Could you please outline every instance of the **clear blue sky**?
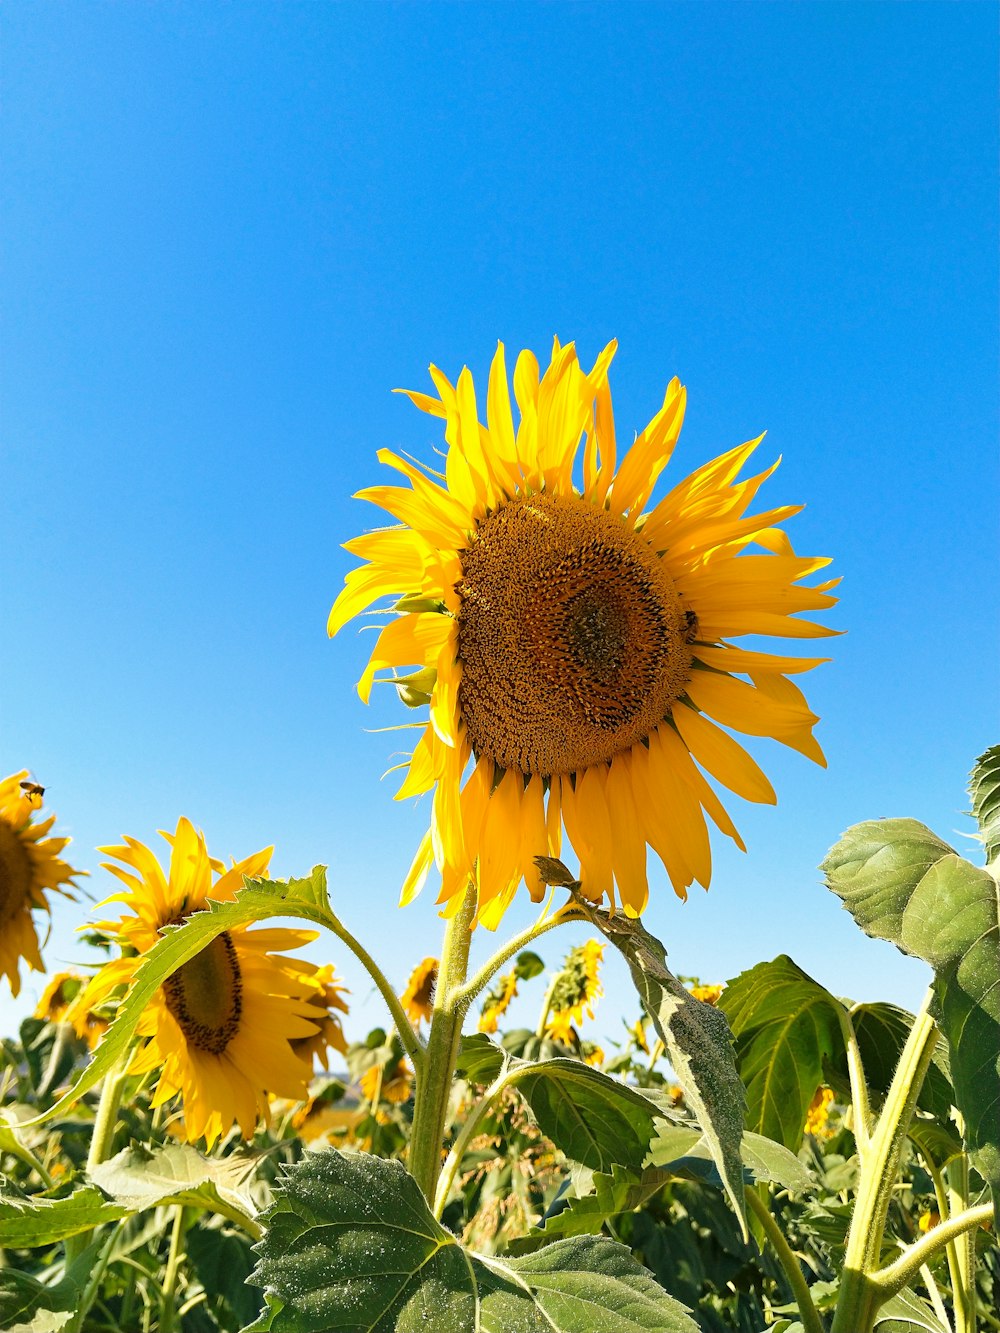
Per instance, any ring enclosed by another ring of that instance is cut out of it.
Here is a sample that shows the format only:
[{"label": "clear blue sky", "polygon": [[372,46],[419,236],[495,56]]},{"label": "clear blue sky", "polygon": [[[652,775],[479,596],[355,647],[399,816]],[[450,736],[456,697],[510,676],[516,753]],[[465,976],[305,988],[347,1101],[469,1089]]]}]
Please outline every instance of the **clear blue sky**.
[{"label": "clear blue sky", "polygon": [[[100,897],[112,886],[93,848],[126,832],[151,843],[184,812],[206,831],[214,855],[241,856],[274,841],[281,876],[329,863],[336,906],[398,981],[440,938],[431,896],[400,912],[395,897],[428,811],[392,803],[393,780],[378,782],[400,738],[365,731],[400,719],[392,698],[366,711],[353,692],[367,643],[349,631],[330,644],[325,615],[351,562],[338,544],[381,518],[349,495],[377,479],[377,447],[430,454],[436,427],[390,389],[425,386],[427,362],[484,375],[497,338],[546,353],[555,332],[590,358],[613,335],[622,345],[612,376],[620,434],[644,426],[675,372],[689,387],[688,419],[673,466],[684,471],[767,428],[766,452],[785,456],[767,501],[809,503],[791,530],[803,552],[832,554],[844,579],[833,662],[808,679],[829,771],[771,744],[756,749],[780,793],[778,809],[732,805],[750,855],[717,844],[714,886],[681,906],[658,876],[648,917],[678,971],[718,980],[783,950],[839,993],[917,1004],[926,970],[858,933],[814,869],[841,830],[860,819],[905,813],[958,840],[971,760],[997,736],[996,11],[994,4],[184,4],[11,4],[3,6],[5,186],[0,768],[34,770]],[[378,1001],[353,963],[318,943],[313,958],[335,957],[354,988],[356,1035],[382,1018]],[[53,968],[81,956],[72,936],[82,909],[60,905],[46,954]],[[612,966],[596,1032],[611,1036],[631,1003],[623,968]],[[34,1003],[43,982],[29,978],[21,1003],[0,997],[0,1029]]]}]

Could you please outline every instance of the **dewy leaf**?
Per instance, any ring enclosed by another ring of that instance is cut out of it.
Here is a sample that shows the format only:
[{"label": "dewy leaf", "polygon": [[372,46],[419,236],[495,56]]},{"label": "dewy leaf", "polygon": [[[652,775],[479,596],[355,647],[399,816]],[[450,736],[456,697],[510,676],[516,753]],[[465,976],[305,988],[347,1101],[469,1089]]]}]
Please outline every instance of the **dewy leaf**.
[{"label": "dewy leaf", "polygon": [[526,1100],[542,1132],[569,1157],[597,1171],[610,1172],[616,1164],[638,1172],[642,1168],[660,1109],[639,1091],[575,1059],[559,1058],[527,1063],[511,1060],[511,1082]]},{"label": "dewy leaf", "polygon": [[784,954],[771,961],[755,966],[728,983],[718,1003],[727,1016],[735,1038],[738,1065],[747,1091],[747,1128],[785,1145],[794,1154],[801,1145],[807,1110],[816,1090],[824,1082],[824,1061],[843,1052],[844,1046],[838,1011],[843,1008],[829,992],[810,977]]},{"label": "dewy leaf", "polygon": [[970,792],[974,815],[978,822],[985,849],[987,865],[995,874],[1000,868],[1000,744],[987,750],[977,760],[970,778]]},{"label": "dewy leaf", "polygon": [[256,1165],[256,1160],[234,1156],[218,1159],[205,1158],[188,1144],[174,1144],[150,1153],[138,1145],[124,1149],[115,1156],[91,1169],[90,1177],[106,1193],[131,1212],[139,1212],[164,1204],[180,1204],[221,1213],[259,1235],[259,1228],[253,1219],[255,1208],[248,1186]]},{"label": "dewy leaf", "polygon": [[684,1307],[666,1294],[620,1244],[593,1235],[558,1241],[536,1254],[515,1259],[480,1256],[464,1248],[432,1215],[418,1187],[399,1162],[362,1154],[346,1155],[330,1149],[291,1166],[264,1220],[268,1230],[256,1249],[260,1257],[253,1279],[266,1288],[269,1308],[255,1326],[279,1333],[486,1333],[698,1333]]},{"label": "dewy leaf", "polygon": [[232,902],[209,901],[208,910],[194,913],[181,925],[168,929],[141,961],[128,994],[120,1004],[116,1016],[90,1062],[70,1089],[52,1105],[28,1123],[38,1124],[67,1109],[95,1085],[117,1064],[133,1039],[141,1017],[152,997],[168,977],[224,931],[276,916],[296,917],[322,925],[329,923],[330,911],[325,885],[325,867],[316,867],[308,878],[287,881],[248,880]]},{"label": "dewy leaf", "polygon": [[956,1104],[965,1121],[967,1141],[974,1164],[991,1188],[995,1202],[1000,1201],[1000,883],[990,870],[972,865],[923,825],[910,818],[866,822],[850,829],[828,854],[823,866],[829,885],[867,934],[893,942],[900,950],[926,960],[934,970],[935,1016],[948,1043]]},{"label": "dewy leaf", "polygon": [[695,999],[667,967],[665,947],[636,920],[595,910],[579,896],[574,904],[624,956],[629,965],[633,981],[685,1093],[685,1102],[698,1120],[746,1237],[747,1231],[740,1148],[746,1098],[736,1065],[729,1024],[721,1009]]},{"label": "dewy leaf", "polygon": [[33,1248],[51,1244],[90,1230],[106,1222],[118,1220],[127,1215],[128,1209],[105,1200],[100,1191],[92,1187],[77,1189],[62,1199],[0,1200],[0,1247],[15,1248]]}]

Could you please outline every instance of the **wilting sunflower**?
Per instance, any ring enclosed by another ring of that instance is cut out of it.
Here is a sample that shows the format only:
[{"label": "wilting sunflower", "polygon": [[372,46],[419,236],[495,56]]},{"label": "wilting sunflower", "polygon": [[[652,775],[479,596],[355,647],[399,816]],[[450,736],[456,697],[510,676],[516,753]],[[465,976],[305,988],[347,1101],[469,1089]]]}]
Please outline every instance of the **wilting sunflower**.
[{"label": "wilting sunflower", "polygon": [[[317,933],[283,928],[252,930],[240,926],[222,933],[168,979],[145,1010],[137,1032],[149,1041],[130,1066],[135,1073],[158,1073],[153,1106],[181,1094],[186,1136],[192,1142],[204,1136],[209,1146],[236,1122],[245,1138],[251,1138],[259,1118],[268,1119],[269,1096],[304,1099],[312,1068],[292,1049],[293,1040],[315,1038],[320,1022],[308,973],[317,970],[303,961],[279,956],[283,951],[312,941]],[[106,863],[106,867],[124,883],[127,891],[107,900],[126,903],[129,913],[98,928],[124,948],[123,956],[106,964],[91,981],[85,1000],[93,1007],[134,977],[142,958],[156,943],[164,929],[207,907],[208,899],[232,901],[244,875],[259,876],[267,871],[272,849],[262,850],[225,870],[221,862],[209,857],[204,837],[183,817],[174,834],[162,833],[172,849],[167,875],[149,848],[127,836],[123,845],[99,849],[122,864]]]},{"label": "wilting sunflower", "polygon": [[491,1034],[497,1032],[499,1020],[518,994],[518,977],[516,971],[512,971],[499,977],[485,998],[478,1025],[479,1032]]},{"label": "wilting sunflower", "polygon": [[547,1001],[548,1011],[544,1028],[550,1037],[565,1044],[573,1044],[571,1034],[586,1016],[593,1018],[593,1005],[604,994],[599,975],[599,967],[603,957],[605,944],[592,939],[570,951],[561,970],[554,979]]},{"label": "wilting sunflower", "polygon": [[29,969],[41,972],[44,968],[32,913],[34,908],[50,910],[44,890],[66,893],[64,886],[83,873],[72,868],[59,855],[69,842],[69,838],[46,836],[56,820],[54,815],[34,821],[35,813],[41,808],[44,789],[29,780],[26,770],[0,780],[0,975],[7,975],[14,997],[20,992],[19,962],[23,957]]},{"label": "wilting sunflower", "polygon": [[515,431],[502,343],[490,369],[485,426],[480,422],[472,376],[466,367],[454,385],[434,366],[430,371],[438,396],[408,393],[419,409],[445,420],[444,474],[428,472],[386,449],[377,456],[409,483],[358,492],[401,522],[346,542],[346,550],[368,562],[349,574],[328,618],[330,635],[383,596],[395,598],[396,616],[382,629],[358,688],[366,702],[378,671],[390,670],[410,703],[425,697],[430,713],[397,799],[434,790],[430,826],[403,887],[402,901],[413,898],[435,860],[443,876],[440,900],[453,912],[475,873],[480,921],[494,928],[523,878],[536,901],[544,891],[534,856],[558,856],[563,826],[579,859],[582,892],[594,901],[620,899],[631,916],[647,903],[646,847],[653,846],[681,898],[695,879],[707,887],[712,866],[705,814],[742,847],[738,833],[701,769],[750,801],[775,802],[773,788],[757,764],[725,728],[777,740],[823,764],[812,730],[817,718],[789,677],[827,659],[778,656],[734,647],[729,640],[742,635],[812,638],[832,632],[796,614],[829,608],[833,583],[800,586],[829,560],[797,557],[779,524],[802,508],[790,505],[746,516],[758,490],[777,464],[741,482],[736,479],[760,441],[751,441],[702,466],[647,508],[682,427],[686,391],[673,379],[662,406],[616,467],[617,442],[608,377],[614,342],[584,374],[573,346],[556,344],[544,376],[530,351],[519,354],[512,381],[521,419]]},{"label": "wilting sunflower", "polygon": [[346,1053],[347,1043],[339,1014],[347,1014],[350,1008],[343,997],[350,992],[337,977],[332,964],[327,964],[315,970],[305,972],[301,975],[309,987],[308,1001],[313,1012],[309,1014],[317,1026],[312,1036],[293,1039],[290,1044],[295,1053],[305,1060],[311,1075],[315,1059],[320,1062],[324,1070],[328,1070],[328,1049],[334,1049],[342,1054]]},{"label": "wilting sunflower", "polygon": [[401,999],[404,1010],[413,1022],[418,1023],[423,1020],[429,1021],[433,1012],[433,996],[438,974],[438,959],[427,956],[413,971]]}]

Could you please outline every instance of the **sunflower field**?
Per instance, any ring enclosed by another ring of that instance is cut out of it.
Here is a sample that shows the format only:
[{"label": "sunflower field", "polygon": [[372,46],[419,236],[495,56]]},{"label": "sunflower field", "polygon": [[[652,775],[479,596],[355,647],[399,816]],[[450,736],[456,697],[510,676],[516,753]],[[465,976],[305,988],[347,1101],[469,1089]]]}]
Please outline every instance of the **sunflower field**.
[{"label": "sunflower field", "polygon": [[[186,817],[154,848],[130,836],[100,849],[116,889],[79,925],[93,961],[83,972],[52,975],[35,1014],[4,1038],[0,1063],[0,1328],[25,1333],[476,1333],[758,1333],[966,1333],[1000,1326],[1000,1264],[994,1214],[1000,1190],[1000,745],[976,759],[969,793],[984,863],[967,859],[915,819],[877,819],[849,828],[823,860],[826,883],[862,931],[924,961],[934,978],[919,1012],[835,996],[782,952],[728,980],[672,972],[664,945],[644,927],[652,851],[678,898],[711,881],[713,836],[741,843],[729,797],[773,805],[777,793],[740,738],[767,738],[825,764],[799,680],[829,659],[795,653],[797,641],[830,638],[821,616],[836,603],[828,558],[797,554],[785,527],[800,509],[757,500],[776,464],[744,476],[761,440],[746,442],[678,478],[667,470],[684,418],[686,390],[672,379],[655,414],[627,447],[619,442],[609,378],[614,342],[588,367],[556,339],[547,366],[524,350],[509,371],[499,344],[481,403],[469,369],[408,397],[443,426],[442,455],[428,466],[381,449],[392,478],[358,493],[390,520],[345,543],[359,563],[332,604],[329,635],[367,614],[379,629],[357,690],[387,681],[413,734],[397,798],[425,797],[428,824],[398,895],[400,911],[436,893],[441,945],[395,985],[331,900],[323,866],[286,881],[270,877],[270,847],[224,863]],[[0,974],[16,996],[25,970],[44,971],[45,919],[58,895],[74,898],[78,879],[40,784],[23,769],[0,782]],[[362,1033],[336,965],[305,962],[300,950],[319,939],[362,965],[384,1004],[384,1025]],[[592,1038],[609,953],[623,957],[635,986],[633,1017],[613,1040]],[[518,894],[538,904],[533,924],[509,934],[503,918]],[[513,1000],[537,1006],[534,1026],[511,1026]],[[566,949],[555,932],[573,922],[588,938]],[[473,967],[469,950],[486,933],[492,953]]]}]

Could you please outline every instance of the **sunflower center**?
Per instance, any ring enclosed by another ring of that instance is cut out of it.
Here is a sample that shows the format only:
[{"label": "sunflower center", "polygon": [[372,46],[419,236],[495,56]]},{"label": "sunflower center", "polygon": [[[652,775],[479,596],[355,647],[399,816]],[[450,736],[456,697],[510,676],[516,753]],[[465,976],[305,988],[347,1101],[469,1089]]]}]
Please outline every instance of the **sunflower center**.
[{"label": "sunflower center", "polygon": [[618,517],[575,496],[540,495],[512,500],[482,520],[462,558],[459,656],[463,667],[458,703],[475,752],[502,767],[547,775],[565,774],[605,761],[647,737],[685,689],[691,662],[688,629],[680,597],[656,553]]},{"label": "sunflower center", "polygon": [[223,932],[197,955],[178,969],[164,985],[168,1009],[180,1026],[188,1042],[199,1050],[220,1056],[238,1031],[242,1012],[242,980],[236,950],[229,932]]},{"label": "sunflower center", "polygon": [[6,820],[0,818],[0,927],[5,926],[22,908],[29,897],[32,881],[32,865],[28,852],[16,831]]}]

